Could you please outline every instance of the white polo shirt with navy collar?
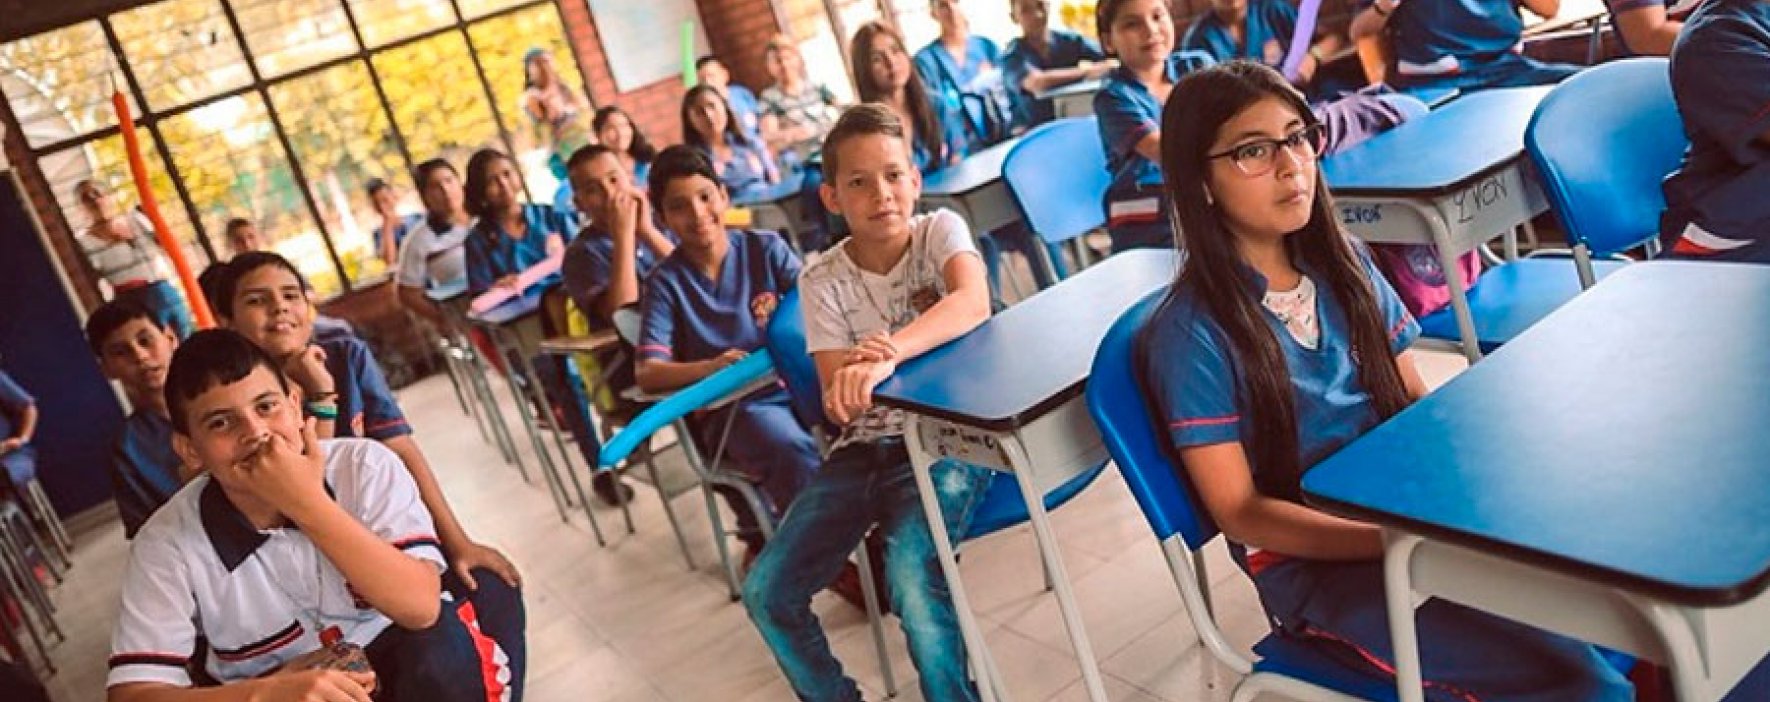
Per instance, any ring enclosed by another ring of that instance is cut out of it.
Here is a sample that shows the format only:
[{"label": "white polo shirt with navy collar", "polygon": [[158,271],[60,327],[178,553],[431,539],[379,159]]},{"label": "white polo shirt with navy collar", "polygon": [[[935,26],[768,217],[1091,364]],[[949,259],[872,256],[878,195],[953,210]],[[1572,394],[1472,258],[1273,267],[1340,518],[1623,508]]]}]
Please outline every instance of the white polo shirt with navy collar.
[{"label": "white polo shirt with navy collar", "polygon": [[[191,481],[147,521],[132,544],[119,616],[114,628],[107,686],[149,681],[187,687],[193,683],[187,671],[199,636],[207,638],[210,650],[200,663],[213,678],[226,683],[269,673],[296,656],[320,648],[320,632],[336,626],[345,640],[367,647],[392,622],[355,595],[341,573],[301,531],[293,527],[256,531],[208,474]],[[381,443],[360,438],[321,441],[326,457],[326,486],[339,505],[380,537],[410,555],[434,563],[440,572],[446,566],[431,518],[401,460]]]}]

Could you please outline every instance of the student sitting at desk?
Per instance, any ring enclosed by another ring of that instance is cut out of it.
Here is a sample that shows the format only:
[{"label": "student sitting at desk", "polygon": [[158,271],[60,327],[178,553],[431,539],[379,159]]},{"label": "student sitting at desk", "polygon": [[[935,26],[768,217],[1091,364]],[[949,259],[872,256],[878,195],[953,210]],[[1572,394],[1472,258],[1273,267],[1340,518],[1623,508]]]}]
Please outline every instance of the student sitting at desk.
[{"label": "student sitting at desk", "polygon": [[779,155],[783,169],[802,170],[820,147],[823,138],[834,124],[839,112],[836,95],[827,85],[813,82],[805,71],[804,61],[796,42],[784,33],[770,38],[764,49],[764,63],[773,83],[763,90],[759,98],[761,133],[771,151]]},{"label": "student sitting at desk", "polygon": [[525,668],[524,615],[518,571],[499,551],[474,541],[457,518],[369,347],[354,336],[314,338],[312,288],[291,263],[273,252],[251,252],[230,261],[214,306],[220,323],[254,343],[277,363],[281,373],[298,388],[307,414],[314,418],[320,436],[372,438],[390,449],[409,473],[425,508],[429,511],[449,566],[443,585],[462,600],[469,600],[485,632],[503,648],[516,675],[513,682],[519,697]]},{"label": "student sitting at desk", "polygon": [[1668,208],[1662,220],[1662,241],[1670,255],[1683,258],[1770,263],[1770,171],[1770,3],[1759,0],[1709,0],[1692,14],[1671,56],[1671,85],[1691,143],[1681,167],[1663,182]]},{"label": "student sitting at desk", "polygon": [[522,186],[515,161],[501,152],[483,148],[470,158],[464,194],[466,213],[476,218],[472,234],[466,241],[466,260],[469,292],[476,295],[495,285],[514,286],[520,273],[548,258],[562,253],[576,228],[572,217],[546,204],[524,203]]},{"label": "student sitting at desk", "polygon": [[696,82],[714,87],[726,100],[731,109],[732,118],[746,134],[754,138],[761,136],[760,121],[763,111],[756,95],[743,85],[732,83],[729,71],[722,60],[714,54],[707,54],[695,61]]},{"label": "student sitting at desk", "polygon": [[419,164],[413,175],[426,211],[425,220],[409,234],[400,249],[398,263],[394,271],[395,293],[398,303],[439,327],[445,324],[442,314],[425,294],[429,288],[466,285],[465,242],[475,222],[466,211],[463,187],[457,171],[446,159],[436,158]]},{"label": "student sitting at desk", "polygon": [[1050,0],[1012,0],[1013,13],[1022,35],[1010,41],[1000,59],[1004,80],[1013,103],[1015,125],[1026,129],[1052,120],[1056,117],[1053,100],[1036,98],[1040,93],[1083,80],[1098,79],[1112,68],[1097,42],[1071,30],[1049,27]]},{"label": "student sitting at desk", "polygon": [[[727,229],[723,218],[730,201],[712,166],[699,151],[684,145],[667,148],[653,167],[649,184],[652,201],[659,203],[666,225],[679,236],[682,243],[650,272],[641,299],[641,320],[636,377],[639,387],[650,393],[670,392],[702,380],[765,345],[767,325],[782,295],[794,288],[802,265],[785,240],[777,233]],[[758,519],[779,519],[817,469],[819,460],[815,441],[796,419],[785,387],[773,385],[698,417],[693,425],[708,456],[723,447],[724,457],[761,489],[773,514],[755,515],[743,499],[726,495],[738,521],[739,538],[746,544],[745,564],[763,548]],[[730,421],[729,441],[721,440]]]},{"label": "student sitting at desk", "polygon": [[[1298,20],[1298,9],[1288,0],[1211,0],[1209,11],[1199,15],[1180,41],[1180,49],[1205,52],[1221,63],[1238,58],[1251,60],[1279,69],[1287,58]],[[1337,52],[1343,43],[1338,36],[1327,32],[1318,32],[1298,65],[1296,84],[1307,89],[1314,83],[1314,78],[1325,58]]]},{"label": "student sitting at desk", "polygon": [[1524,56],[1520,51],[1524,26],[1519,3],[1540,17],[1551,18],[1559,11],[1560,0],[1358,0],[1360,8],[1349,28],[1353,41],[1384,35],[1392,41],[1395,64],[1388,83],[1404,91],[1451,88],[1467,92],[1489,88],[1554,84],[1579,71],[1581,66],[1543,62]]},{"label": "student sitting at desk", "polygon": [[1104,198],[1113,253],[1131,249],[1175,246],[1162,187],[1162,173],[1160,168],[1162,107],[1177,80],[1194,65],[1188,57],[1174,53],[1174,27],[1166,0],[1105,0],[1097,6],[1096,17],[1099,37],[1121,64],[1107,76],[1106,83],[1094,99],[1094,107],[1112,181]]},{"label": "student sitting at desk", "polygon": [[893,111],[906,132],[904,138],[912,154],[912,164],[920,173],[925,174],[956,164],[968,153],[969,143],[961,112],[956,105],[937,100],[911,62],[901,35],[887,23],[875,21],[861,25],[850,43],[850,61],[860,103],[879,102]]},{"label": "student sitting at desk", "polygon": [[[578,208],[589,217],[589,222],[567,249],[561,270],[566,292],[586,318],[592,331],[610,328],[615,310],[638,303],[643,281],[659,262],[676,250],[676,238],[655,225],[651,202],[635,184],[628,167],[607,143],[580,148],[567,163]],[[594,355],[595,365],[581,369],[591,376],[607,373],[608,401],[626,403],[620,394],[636,385],[632,360],[617,349]],[[614,473],[597,471],[591,482],[598,495],[615,495]],[[598,441],[578,440],[588,465],[597,465]],[[569,384],[569,401],[575,406],[586,406],[591,400],[578,390],[584,386]],[[630,403],[622,406],[634,410]]]},{"label": "student sitting at desk", "polygon": [[[1359,245],[1340,229],[1331,198],[1316,166],[1324,128],[1293,88],[1274,70],[1249,62],[1236,62],[1190,75],[1178,85],[1164,119],[1163,166],[1188,258],[1167,298],[1144,329],[1139,362],[1174,452],[1206,510],[1228,538],[1233,559],[1250,577],[1275,628],[1372,675],[1389,675],[1393,658],[1383,593],[1382,537],[1377,527],[1324,514],[1301,504],[1299,483],[1303,470],[1396,413],[1427,391],[1408,348],[1420,329]],[[1592,647],[1435,598],[1417,610],[1429,700],[1622,701],[1632,699],[1632,688]]]},{"label": "student sitting at desk", "polygon": [[[925,700],[976,701],[979,692],[967,678],[965,646],[935,551],[903,437],[904,413],[872,405],[872,390],[901,363],[970,331],[987,318],[990,309],[984,272],[963,220],[947,210],[914,215],[922,179],[909,161],[905,130],[895,111],[874,103],[849,108],[826,141],[822,195],[829,209],[848,218],[854,233],[804,272],[801,287],[807,344],[818,369],[828,419],[843,428],[824,463],[756,562],[743,586],[744,604],[798,697],[803,700],[860,700],[856,683],[844,675],[810,607],[811,596],[834,576],[870,530],[880,529],[885,541],[885,575],[893,611],[899,614]],[[977,499],[991,479],[987,470],[944,461],[931,469],[951,538],[965,532]]]},{"label": "student sitting at desk", "polygon": [[631,182],[644,182],[651,163],[656,157],[658,151],[640,130],[627,112],[618,106],[611,105],[597,109],[593,119],[593,127],[602,145],[608,146],[631,175]]},{"label": "student sitting at desk", "polygon": [[[937,38],[915,53],[914,66],[935,100],[951,103],[962,112],[968,108],[963,105],[961,95],[968,94],[991,98],[1004,95],[1000,47],[990,38],[971,34],[968,20],[958,0],[932,0],[929,4],[930,12],[941,29]],[[1008,120],[1012,117],[1010,104],[1001,104],[1009,112],[997,115]],[[987,121],[990,115],[974,116]],[[981,139],[985,134],[973,134]]]},{"label": "student sitting at desk", "polygon": [[746,134],[731,117],[730,107],[718,91],[709,86],[701,85],[689,90],[681,102],[681,122],[685,143],[699,151],[715,167],[715,171],[732,197],[743,198],[759,194],[781,179],[773,158],[757,140]]},{"label": "student sitting at desk", "polygon": [[121,384],[133,408],[114,444],[111,480],[115,501],[128,539],[133,539],[151,514],[173,497],[183,483],[182,462],[172,447],[172,428],[163,392],[168,367],[178,343],[176,335],[149,310],[134,300],[113,300],[95,310],[85,323],[85,335],[106,377]]},{"label": "student sitting at desk", "polygon": [[[321,440],[301,409],[306,396],[285,378],[277,361],[232,330],[205,330],[184,341],[165,376],[165,397],[177,455],[201,472],[146,522],[132,545],[109,657],[106,697],[113,702],[154,702],[187,700],[338,701],[443,702],[520,698],[507,687],[512,672],[474,622],[471,605],[447,596],[438,579],[445,566],[431,519],[399,457],[377,442],[359,439]],[[198,689],[189,671],[193,664],[221,685]],[[195,660],[201,638],[209,643],[200,660]]]}]

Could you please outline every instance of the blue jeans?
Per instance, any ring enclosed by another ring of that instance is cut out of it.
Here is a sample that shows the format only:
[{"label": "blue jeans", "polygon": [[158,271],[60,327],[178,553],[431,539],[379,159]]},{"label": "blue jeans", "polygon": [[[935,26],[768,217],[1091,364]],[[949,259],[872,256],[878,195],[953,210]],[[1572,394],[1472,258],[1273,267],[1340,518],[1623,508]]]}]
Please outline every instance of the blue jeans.
[{"label": "blue jeans", "polygon": [[759,488],[766,501],[767,516],[755,514],[741,496],[718,489],[734,510],[739,539],[755,550],[763,546],[758,519],[767,518],[772,523],[792,504],[796,497],[817,472],[821,461],[815,439],[801,426],[793,413],[790,397],[784,388],[774,387],[761,390],[691,422],[703,455],[712,460],[730,421],[730,432],[720,464],[721,469],[741,473]]},{"label": "blue jeans", "polygon": [[[831,583],[870,529],[878,526],[885,544],[885,575],[892,607],[899,615],[924,698],[932,702],[978,700],[976,688],[968,678],[966,649],[902,438],[894,438],[847,446],[833,453],[787,511],[783,523],[753,565],[742,589],[745,606],[800,700],[811,702],[845,702],[862,699],[857,685],[843,673],[810,606],[811,596]],[[991,476],[985,469],[944,461],[933,468],[932,477],[945,518],[948,535],[955,543],[964,532]]]}]

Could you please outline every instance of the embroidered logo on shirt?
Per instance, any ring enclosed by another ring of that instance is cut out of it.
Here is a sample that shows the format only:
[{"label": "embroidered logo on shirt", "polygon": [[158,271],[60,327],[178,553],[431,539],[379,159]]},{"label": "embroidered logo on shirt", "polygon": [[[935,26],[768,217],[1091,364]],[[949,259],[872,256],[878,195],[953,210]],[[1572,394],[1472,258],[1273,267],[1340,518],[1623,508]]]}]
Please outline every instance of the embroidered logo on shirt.
[{"label": "embroidered logo on shirt", "polygon": [[750,309],[756,324],[760,328],[766,328],[771,317],[779,303],[778,295],[770,290],[754,295],[750,302]]}]

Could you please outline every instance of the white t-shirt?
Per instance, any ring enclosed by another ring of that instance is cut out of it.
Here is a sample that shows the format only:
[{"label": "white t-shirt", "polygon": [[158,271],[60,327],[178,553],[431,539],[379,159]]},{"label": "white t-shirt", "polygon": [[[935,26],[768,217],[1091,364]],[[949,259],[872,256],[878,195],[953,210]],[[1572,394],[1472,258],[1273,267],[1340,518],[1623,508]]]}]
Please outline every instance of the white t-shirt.
[{"label": "white t-shirt", "polygon": [[472,228],[472,221],[465,225],[453,226],[446,232],[439,235],[433,229],[426,218],[407,235],[399,250],[395,275],[396,283],[407,287],[426,288],[430,286],[444,287],[454,284],[464,284],[466,280],[464,244]]},{"label": "white t-shirt", "polygon": [[[124,577],[119,615],[114,627],[107,687],[134,682],[159,682],[187,688],[192,682],[186,670],[199,635],[206,637],[211,650],[201,664],[218,681],[229,682],[263,675],[298,655],[320,648],[320,631],[337,626],[345,640],[367,647],[392,621],[356,597],[341,573],[301,531],[292,527],[256,531],[208,474],[191,481],[146,522],[131,545],[129,566]],[[338,504],[382,539],[411,556],[434,563],[440,573],[445,563],[431,518],[400,458],[381,443],[365,439],[334,439],[320,442],[326,457],[326,483]]]},{"label": "white t-shirt", "polygon": [[77,240],[87,255],[95,271],[114,287],[135,283],[152,282],[166,278],[163,255],[149,220],[136,209],[123,214],[135,236],[125,241],[106,240],[88,231],[78,236]]},{"label": "white t-shirt", "polygon": [[1278,291],[1268,290],[1263,296],[1262,305],[1276,316],[1296,342],[1305,348],[1312,350],[1318,349],[1321,331],[1318,314],[1316,286],[1307,275],[1301,277],[1298,286],[1291,291]]},{"label": "white t-shirt", "polygon": [[[952,211],[944,209],[910,218],[911,242],[906,254],[886,276],[863,271],[848,255],[850,239],[806,267],[798,281],[803,306],[808,352],[850,349],[862,339],[878,331],[894,332],[909,324],[948,293],[943,273],[946,263],[957,254],[978,255],[967,223]],[[901,411],[875,406],[848,426],[831,448],[903,434],[904,418]]]}]

